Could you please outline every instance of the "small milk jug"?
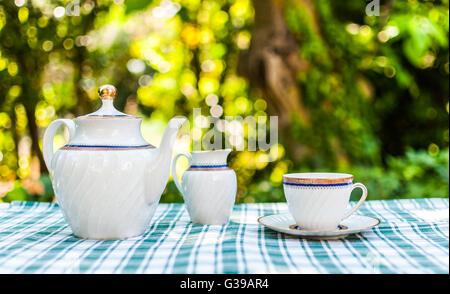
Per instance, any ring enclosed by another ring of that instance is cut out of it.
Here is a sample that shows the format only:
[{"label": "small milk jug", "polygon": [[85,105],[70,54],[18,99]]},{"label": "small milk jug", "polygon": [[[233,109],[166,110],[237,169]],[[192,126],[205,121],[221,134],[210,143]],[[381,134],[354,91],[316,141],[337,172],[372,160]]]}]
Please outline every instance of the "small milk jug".
[{"label": "small milk jug", "polygon": [[[184,199],[187,210],[193,223],[202,224],[219,225],[228,222],[234,205],[237,187],[237,181],[235,172],[227,166],[227,157],[231,150],[226,148],[225,150],[205,151],[197,151],[191,152],[191,155],[184,153],[177,154],[173,160],[172,173],[175,184],[182,195]],[[182,174],[182,183],[179,182],[176,172],[176,165],[177,159],[181,156],[185,156],[188,160],[190,168]]]}]

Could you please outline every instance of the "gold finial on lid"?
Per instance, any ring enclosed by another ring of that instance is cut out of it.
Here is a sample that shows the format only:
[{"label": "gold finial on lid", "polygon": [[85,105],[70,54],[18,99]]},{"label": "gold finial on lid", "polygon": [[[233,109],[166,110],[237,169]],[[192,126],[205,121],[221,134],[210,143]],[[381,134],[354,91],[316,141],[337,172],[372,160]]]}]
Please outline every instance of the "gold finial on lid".
[{"label": "gold finial on lid", "polygon": [[117,91],[115,87],[111,85],[104,85],[99,88],[98,92],[101,98],[101,99],[108,100],[112,100],[115,98]]}]

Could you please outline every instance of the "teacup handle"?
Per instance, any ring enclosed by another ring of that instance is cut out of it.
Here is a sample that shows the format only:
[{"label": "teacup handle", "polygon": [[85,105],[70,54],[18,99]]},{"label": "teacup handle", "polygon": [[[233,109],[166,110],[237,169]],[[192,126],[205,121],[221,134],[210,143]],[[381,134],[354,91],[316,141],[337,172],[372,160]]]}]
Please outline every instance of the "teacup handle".
[{"label": "teacup handle", "polygon": [[356,183],[352,185],[352,191],[356,188],[360,188],[363,192],[363,193],[359,201],[350,211],[346,213],[342,219],[343,220],[347,218],[355,212],[362,204],[366,199],[368,194],[367,188],[361,183]]},{"label": "teacup handle", "polygon": [[182,156],[186,157],[188,160],[188,166],[192,165],[191,164],[191,157],[189,154],[185,153],[178,153],[174,158],[172,165],[172,176],[176,186],[184,198],[184,191],[178,179],[176,171],[176,164],[179,157]]}]

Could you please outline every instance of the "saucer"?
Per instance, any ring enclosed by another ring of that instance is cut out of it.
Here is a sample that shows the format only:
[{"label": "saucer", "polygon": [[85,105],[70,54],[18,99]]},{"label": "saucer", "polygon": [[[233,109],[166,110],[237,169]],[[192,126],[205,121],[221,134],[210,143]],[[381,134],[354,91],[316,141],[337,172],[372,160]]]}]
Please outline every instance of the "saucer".
[{"label": "saucer", "polygon": [[309,239],[324,240],[333,240],[347,237],[350,234],[354,234],[376,226],[380,223],[379,219],[373,217],[360,215],[353,215],[342,221],[340,225],[334,230],[323,231],[315,230],[305,230],[298,227],[293,218],[289,213],[281,213],[283,214],[278,214],[263,216],[257,220],[260,224],[278,232],[297,236]]}]

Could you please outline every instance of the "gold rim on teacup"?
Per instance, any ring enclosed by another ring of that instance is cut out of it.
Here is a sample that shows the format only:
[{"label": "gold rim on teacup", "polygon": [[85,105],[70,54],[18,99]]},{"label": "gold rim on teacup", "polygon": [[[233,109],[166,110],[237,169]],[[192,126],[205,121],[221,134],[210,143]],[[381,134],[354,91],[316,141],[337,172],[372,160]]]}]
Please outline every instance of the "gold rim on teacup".
[{"label": "gold rim on teacup", "polygon": [[349,174],[337,173],[292,173],[283,175],[283,183],[288,184],[295,184],[316,185],[324,185],[347,184],[353,184],[353,175]]}]

